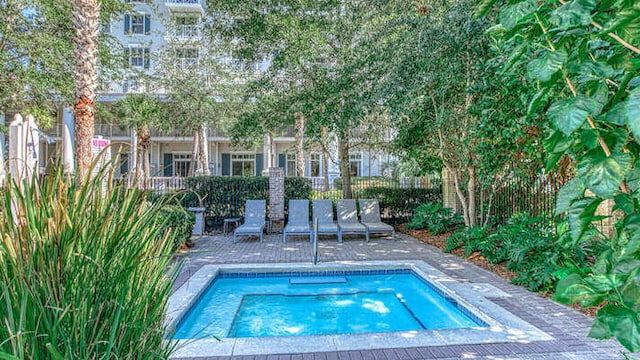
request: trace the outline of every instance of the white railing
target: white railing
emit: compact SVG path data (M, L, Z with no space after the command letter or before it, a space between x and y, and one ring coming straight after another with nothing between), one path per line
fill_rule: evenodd
M171 5L175 4L180 5L202 5L202 0L165 0L165 4Z
M157 194L164 194L168 192L172 192L181 190L185 189L185 178L181 177L154 177L147 179L146 189L153 190Z
M311 182L312 190L321 190L319 191L325 190L325 181L324 177L310 177Z
M200 25L177 25L168 31L168 36L173 37L180 39L193 40L197 40L201 38L202 34Z

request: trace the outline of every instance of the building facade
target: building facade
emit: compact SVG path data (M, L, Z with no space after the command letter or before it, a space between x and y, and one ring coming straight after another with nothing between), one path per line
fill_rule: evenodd
M103 26L102 31L107 32L122 44L132 71L153 73L157 54L170 49L177 67L185 68L197 64L206 44L202 34L202 28L206 19L206 0L171 0L137 1L130 0L133 10ZM263 144L252 148L233 147L229 138L220 128L210 127L205 132L209 162L208 167L211 175L235 176L257 176L270 167L284 167L286 176L297 176L294 129L290 127L277 130L273 136L265 135ZM178 131L160 132L152 129L151 134L150 175L156 177L185 177L192 173L192 160L193 136L184 136ZM123 176L135 168L134 158L130 150L135 147L136 137L132 130L115 124L97 124L94 133L112 141L112 153L120 153L121 159L117 172ZM382 175L384 165L394 160L389 154L375 152L371 150L353 150L349 157L351 174L355 176L377 176ZM313 178L315 186L321 187L327 177L332 184L334 178L339 177L339 167L336 161L323 162L321 150L305 150L305 177ZM103 103L111 103L131 93L150 92L134 77L108 84L97 100ZM41 152L46 159L59 150L64 132L72 131L73 117L71 110L65 109L59 112L58 126L47 133L58 141L54 144L42 143ZM253 71L264 71L269 65L268 60L251 65ZM162 88L151 91L162 93ZM328 158L337 159L334 153ZM235 61L230 57L224 61Z

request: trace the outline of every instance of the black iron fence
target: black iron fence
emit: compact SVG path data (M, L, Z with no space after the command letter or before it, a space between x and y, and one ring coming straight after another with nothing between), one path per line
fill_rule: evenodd
M566 183L566 178L552 174L547 174L527 178L521 177L515 177L507 180L494 192L487 190L481 191L478 200L477 209L483 209L485 215L491 198L491 205L488 211L494 223L501 224L505 223L512 215L525 212L532 216L538 216L550 221L554 216L556 200L559 189Z

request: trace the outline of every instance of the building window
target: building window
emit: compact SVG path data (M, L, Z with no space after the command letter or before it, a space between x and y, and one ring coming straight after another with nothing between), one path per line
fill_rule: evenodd
M322 176L321 173L321 158L320 154L316 153L312 153L311 155L310 153L310 176L313 177L317 177Z
M175 18L175 31L174 35L178 37L187 38L191 38L200 36L199 21L199 17L188 17L183 16Z
M174 176L184 177L188 177L190 175L191 165L191 154L173 154L173 162Z
M286 171L286 176L293 177L297 176L297 171L296 154L286 154L286 165L285 163Z
M150 32L150 17L146 15L125 15L124 24L124 33L127 34L148 35Z
M361 174L362 160L362 155L360 154L350 154L349 156L349 160L350 172L351 176L360 176Z
M231 157L232 172L231 176L255 176L256 160L255 154L232 154Z
M139 92L139 88L138 83L136 80L125 80L122 87L123 89L123 93L134 93Z
M150 53L149 48L135 47L131 47L127 49L128 53L129 62L130 66L148 69L149 68L150 60L149 61Z
M198 49L194 48L180 48L175 50L176 52L176 57L177 61L176 66L180 69L185 70L195 65L197 65L198 61Z

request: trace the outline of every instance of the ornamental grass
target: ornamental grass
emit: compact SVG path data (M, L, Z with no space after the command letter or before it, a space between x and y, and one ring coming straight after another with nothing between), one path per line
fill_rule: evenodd
M0 359L167 359L173 348L164 340L165 330L163 323L167 301L174 277L168 269L171 261L172 234L159 234L161 217L157 215L163 203L151 204L145 201L144 193L118 185L104 185L114 183L104 170L96 178L81 181L64 175L61 166L57 166L50 175L32 185L20 185L10 179L0 207L2 221L0 228Z

